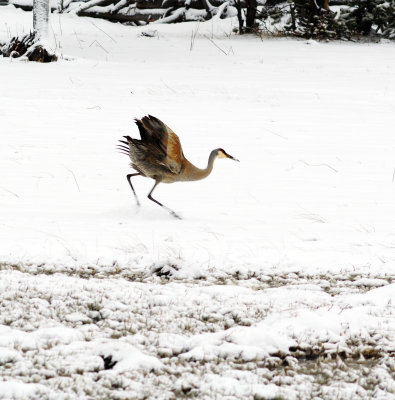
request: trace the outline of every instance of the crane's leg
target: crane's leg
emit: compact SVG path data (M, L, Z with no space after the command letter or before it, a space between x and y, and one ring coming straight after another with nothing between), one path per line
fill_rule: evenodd
M160 182L156 182L152 189L151 190L147 197L151 200L159 205L163 208L167 210L172 216L178 219L182 219L181 217L172 210L165 206L161 203L152 197L152 193L156 187Z
M134 174L129 174L126 176L130 186L132 190L136 200L137 206L140 206L140 203L136 193L131 182L131 177L139 175L141 175L140 173L136 173Z

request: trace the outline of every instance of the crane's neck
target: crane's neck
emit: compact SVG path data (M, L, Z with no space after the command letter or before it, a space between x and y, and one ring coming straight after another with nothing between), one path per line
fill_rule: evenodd
M213 150L210 154L208 161L207 167L205 169L201 169L196 167L192 164L186 160L187 162L185 168L184 174L181 174L186 178L182 180L186 180L189 181L200 180L206 178L212 171L214 163L216 156L216 150Z

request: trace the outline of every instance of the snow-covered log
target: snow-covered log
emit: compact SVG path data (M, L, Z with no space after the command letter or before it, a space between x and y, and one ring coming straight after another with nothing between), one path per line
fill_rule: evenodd
M171 13L166 14L164 17L154 22L157 23L175 23L185 21L207 20L215 16L215 18L220 18L232 16L235 16L237 12L234 7L230 7L228 2L224 2L220 7L212 7L210 3L209 11L205 10L191 9L192 8L187 9L186 7L180 8L175 10Z
M35 32L32 32L20 38L14 36L7 44L3 45L1 49L0 48L0 53L5 57L17 58L25 54L30 47L34 44L35 40Z
M62 13L71 13L81 16L87 17L100 18L115 22L135 24L143 24L155 22L162 23L171 23L187 21L207 20L216 15L221 6L221 18L226 18L237 14L235 7L229 4L222 6L227 2L223 0L86 0L60 0L57 9L52 8L52 11L56 11ZM47 2L49 0L11 0L9 1L16 6L28 11L32 9L32 4L34 2L36 8L36 3ZM247 4L247 0L239 0L241 8L245 8ZM47 15L45 9L38 14L43 15Z
M185 3L185 0L163 0L162 5L163 8L173 7L176 8L183 7ZM204 9L205 5L203 1L201 0L189 0L189 8L198 9ZM222 0L211 0L210 2L212 6L216 7L220 7L225 2ZM246 2L247 1L243 0L240 3L243 8L246 7ZM137 0L142 3L140 4L145 4L145 0Z
M183 7L176 10L169 15L163 18L156 21L154 22L157 23L173 23L185 21L185 17L186 11L185 7Z
M127 7L129 3L129 0L120 0L118 3L113 6L112 13L116 13L125 7Z
M84 3L81 3L78 7L73 10L75 12L79 15L80 13L93 7L99 6L103 7L108 6L114 3L114 1L112 0L91 0Z
M100 10L99 7L94 7L89 9L77 12L78 16L83 16L97 18L103 18L115 22L120 22L124 23L127 22L132 23L145 22L149 22L154 21L160 18L165 14L166 10L164 9L153 9L141 10L136 8L132 8L124 10L120 10L119 12L115 13L108 10L106 11Z

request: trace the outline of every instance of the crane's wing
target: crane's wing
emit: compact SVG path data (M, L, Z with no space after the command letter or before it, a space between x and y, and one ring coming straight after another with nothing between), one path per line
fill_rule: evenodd
M184 156L179 138L169 127L157 118L150 115L148 115L139 120L135 120L140 132L141 141L149 151L149 156L150 162L159 164L175 174L180 173Z

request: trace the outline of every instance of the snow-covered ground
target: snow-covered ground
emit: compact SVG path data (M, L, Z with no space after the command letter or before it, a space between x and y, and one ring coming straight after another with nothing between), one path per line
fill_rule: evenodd
M50 36L63 59L48 66L0 58L0 399L132 399L136 398L261 399L395 399L395 44L322 43L232 35L234 19L136 28L68 15L52 16ZM124 135L139 136L132 119L149 114L159 117L179 135L187 158L198 166L205 166L210 150L221 147L241 161L217 160L212 175L204 181L158 186L155 197L184 217L177 221L146 197L154 181L138 177L133 180L143 206L138 210L125 177L130 171L127 157L116 152L117 140ZM0 8L0 42L31 29L32 15L9 6ZM143 30L158 30L154 37L140 36Z

